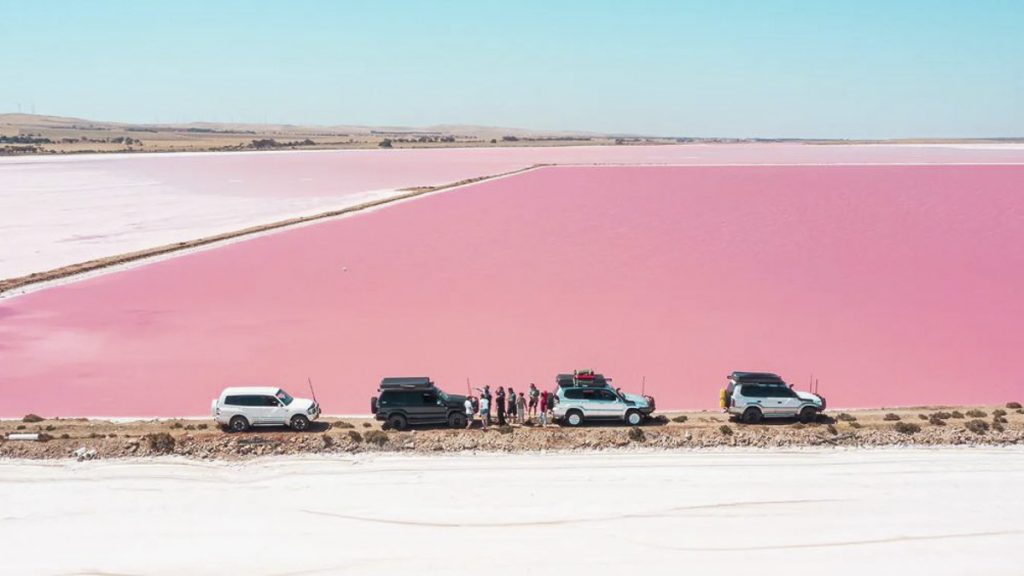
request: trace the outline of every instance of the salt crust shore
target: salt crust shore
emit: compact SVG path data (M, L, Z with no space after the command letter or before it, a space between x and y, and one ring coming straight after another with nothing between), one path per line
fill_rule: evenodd
M815 571L841 575L914 572L931 575L1014 574L1020 569L1016 551L1024 541L1024 500L1013 496L1024 478L1024 447L1009 448L646 452L573 454L313 457L264 459L228 464L166 458L92 462L0 462L0 539L5 545L5 572L23 575L92 574L181 575L223 574L225 570L261 576L292 574L377 574L395 572L475 574L607 574L644 573L729 575L744 567L766 575Z

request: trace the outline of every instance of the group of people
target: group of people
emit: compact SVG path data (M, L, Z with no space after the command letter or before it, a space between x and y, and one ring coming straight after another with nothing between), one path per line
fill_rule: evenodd
M473 426L476 415L479 414L482 426L485 430L493 423L502 426L509 424L526 424L537 418L540 426L546 426L550 419L556 396L548 391L541 391L532 382L527 392L516 393L511 386L506 391L504 387L499 386L493 395L489 386L477 388L478 396L468 396L464 404L468 429Z

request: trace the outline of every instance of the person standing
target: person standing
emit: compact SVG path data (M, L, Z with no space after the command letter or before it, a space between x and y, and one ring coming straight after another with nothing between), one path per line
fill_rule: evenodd
M509 386L508 393L508 408L509 422L513 424L517 422L517 396L513 388Z
M547 420L547 413L549 397L549 392L545 390L540 395L539 419L541 428L542 427L546 426Z
M527 421L527 401L524 393L520 392L518 398L516 402L517 406L517 414L519 418L519 423L524 425Z
M537 408L539 400L539 391L533 382L532 384L531 382L529 390L529 409L528 416L532 417L536 417L537 413Z
M490 420L490 399L488 396L484 396L479 399L480 407L480 411L482 423L482 428L486 430L488 428Z
M474 420L474 412L475 414L473 398L468 396L467 397L464 403L464 407L467 423L466 427L467 429L472 427Z
M504 426L506 423L505 418L506 408L505 403L506 395L503 387L499 386L495 394L495 406L499 426Z

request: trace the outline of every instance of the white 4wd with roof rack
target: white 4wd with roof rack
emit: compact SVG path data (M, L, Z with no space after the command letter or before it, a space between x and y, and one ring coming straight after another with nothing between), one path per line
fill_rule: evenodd
M801 422L808 423L816 421L819 414L825 410L826 402L824 398L816 394L795 390L776 374L751 372L734 372L728 376L729 384L720 394L720 405L730 415L737 417L744 423L755 424L766 418L799 418Z
M282 389L274 387L231 387L224 390L218 398L212 401L211 412L214 419L220 424L235 432L245 431L254 426L262 426L285 425L300 431L308 428L311 421L318 419L320 415L320 407L314 400L294 398Z

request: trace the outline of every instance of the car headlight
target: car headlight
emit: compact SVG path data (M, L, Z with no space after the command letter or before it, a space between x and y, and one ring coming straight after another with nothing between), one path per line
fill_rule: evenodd
M316 404L312 404L307 410L307 414L312 415L316 412L317 406Z

